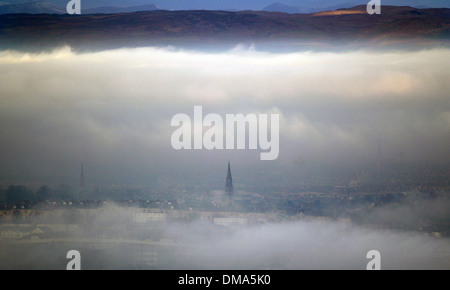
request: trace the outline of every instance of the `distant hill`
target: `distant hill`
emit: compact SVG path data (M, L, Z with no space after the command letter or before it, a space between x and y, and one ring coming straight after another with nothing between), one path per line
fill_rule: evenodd
M20 13L35 14L61 14L66 13L65 7L64 9L52 3L48 2L41 2L35 1L37 2L29 2L25 3L11 4L4 2L0 3L0 14Z
M36 2L16 3L12 4L5 2L0 2L0 14L16 14L20 13L31 14L66 14L66 7L61 7L54 4L50 2L40 1L34 1ZM142 11L151 11L160 9L156 5L152 4L145 5L122 7L101 7L86 9L82 8L81 13L84 14L103 14L124 13L128 13Z
M136 6L149 4L153 4L164 10L233 10L235 11L250 10L258 11L275 2L279 2L291 6L299 6L316 9L320 8L336 6L346 2L354 2L353 6L360 4L367 4L368 0L363 3L358 0L226 0L222 1L210 0L81 0L82 4L82 8L88 9L98 7L105 7ZM450 0L381 0L382 5L411 6L417 8L424 5L433 8L450 8ZM69 0L41 0L43 1L50 2L60 7L65 7ZM28 0L0 0L0 2L8 2L12 3L25 2L31 2Z
M231 12L227 11L164 11L160 10L118 14L64 15L22 15L16 14L0 15L0 48L27 48L41 49L64 45L69 45L75 48L98 49L113 47L157 45L176 45L181 46L223 43L230 44L242 42L271 43L291 42L295 45L310 43L316 47L327 45L341 45L356 43L372 47L403 43L410 47L418 44L439 43L447 45L450 38L450 8L434 9L418 9L409 7L383 6L383 13L379 15L368 15L364 5L346 9L308 14L289 14L276 12L248 11Z
M288 5L281 3L277 2L269 5L263 8L262 11L275 12L294 13L300 13L301 11L299 7L298 6L294 6Z
M315 0L280 0L281 2L270 3L270 0L247 0L238 2L219 1L203 0L205 1L156 0L83 0L81 6L82 14L102 14L125 13L142 11L165 10L192 10L235 11L246 11L250 10L255 11L282 12L291 14L300 13L313 13L332 10L350 8L359 5L366 5L369 0L323 0L319 1ZM21 0L0 0L0 14L18 13L35 14L66 14L66 6L69 0L37 0L33 1ZM450 8L450 1L446 0L382 0L382 5L409 6L416 8Z
M313 6L306 6L288 5L281 3L277 2L269 5L263 8L262 11L277 12L292 13L290 14L297 13L314 13L323 11L327 11L346 8L350 8L358 5L367 4L368 1L364 0L358 1L349 1L341 3L337 5L327 6L321 6L320 4L316 4Z
M82 9L81 12L83 14L104 14L123 13L127 13L143 11L147 11L160 10L156 5L152 4L151 4L146 5L133 6L125 7L100 7L88 9Z

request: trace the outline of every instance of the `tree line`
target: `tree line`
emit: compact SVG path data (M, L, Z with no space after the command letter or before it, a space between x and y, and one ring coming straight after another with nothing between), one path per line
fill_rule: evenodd
M43 185L35 191L32 190L23 185L10 185L8 188L4 189L0 187L0 204L13 204L22 202L27 201L31 202L47 200L54 199L63 199L68 200L73 199L74 193L70 187L66 185L60 185L57 189L53 190L49 187L47 185Z

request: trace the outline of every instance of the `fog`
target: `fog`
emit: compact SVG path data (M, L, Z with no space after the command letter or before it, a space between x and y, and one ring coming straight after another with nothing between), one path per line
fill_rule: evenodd
M445 269L449 268L446 253L449 249L449 243L447 239L437 240L423 237L417 234L369 231L361 229L350 229L341 224L323 224L311 222L292 222L294 223L272 224L238 231L226 237L213 238L207 240L194 250L193 259L199 259L198 265L208 265L212 264L214 268L221 269L225 268L260 269L265 267L269 269L364 269L369 261L366 257L367 252L371 250L378 250L381 255L382 269Z
M199 218L188 221L172 220L141 224L133 222L133 210L113 205L109 205L92 212L71 210L67 210L61 214L54 211L34 218L35 225L45 230L46 225L39 225L40 221L64 226L65 231L49 240L23 239L15 243L9 243L3 239L0 243L1 251L0 268L5 269L25 268L30 269L65 269L68 260L65 255L70 250L78 250L81 256L81 269L289 269L365 269L370 260L365 257L370 250L379 250L381 257L381 269L449 269L450 244L448 238L425 237L422 233L381 230L371 230L339 221L311 221L303 220L254 224L232 229L218 226ZM68 226L73 224L79 225L73 231Z
M212 53L182 50L173 47L124 49L87 53L74 53L67 46L48 53L33 54L11 51L0 51L0 141L0 170L1 182L17 183L36 182L43 184L62 183L75 184L79 183L79 163L84 161L86 178L90 184L126 184L156 186L169 175L178 175L193 183L203 177L223 179L227 159L231 161L233 169L241 181L246 180L245 171L258 176L268 171L286 173L286 179L299 180L298 169L315 164L352 166L375 159L380 146L383 159L411 162L448 163L450 159L450 103L448 99L450 53L448 49L434 49L411 52L399 50L381 52L371 51L278 53L258 50L255 46L240 45L231 50ZM280 113L280 154L276 161L259 161L260 150L174 150L169 140L176 127L170 127L170 119L179 112L193 117L193 105L202 105L204 114L220 114Z

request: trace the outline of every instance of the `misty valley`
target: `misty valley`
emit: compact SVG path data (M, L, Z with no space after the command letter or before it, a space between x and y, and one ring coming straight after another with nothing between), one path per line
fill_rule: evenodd
M143 0L131 1L140 7L94 7L108 0L85 2L80 15L68 15L58 7L69 0L53 0L18 4L5 0L0 3L0 269L118 269L181 270L424 269L450 269L450 104L449 100L450 52L448 45L450 9L441 7L445 1L430 7L420 6L427 1L400 1L415 7L379 5L368 9L369 0L330 8L308 1L310 7L265 3L263 10L247 10L261 1L233 1L244 10L191 10L190 1L157 1L173 8L161 9ZM220 282L229 285L269 282L270 276L230 275ZM184 275L178 284L215 285L217 277ZM197 5L221 5L229 1L196 1ZM176 10L178 4L189 10Z
M331 193L266 194L261 195L240 191L234 192L231 203L223 190L212 193L188 190L184 195L172 195L172 200L150 199L140 199L153 194L140 191L129 190L123 193L121 200L105 200L98 191L84 194L97 199L76 200L79 193L72 193L72 197L60 195L63 188L55 190L44 186L34 193L23 186L11 187L0 193L2 200L0 215L0 269L64 269L69 261L65 256L69 250L79 251L81 258L81 269L335 269L365 269L367 263L366 252L374 249L380 252L383 269L405 268L412 269L423 268L432 269L448 267L449 229L447 208L450 202L446 194L428 192L395 194L377 193L360 195L356 193L355 188L334 188ZM31 200L26 202L15 197Z

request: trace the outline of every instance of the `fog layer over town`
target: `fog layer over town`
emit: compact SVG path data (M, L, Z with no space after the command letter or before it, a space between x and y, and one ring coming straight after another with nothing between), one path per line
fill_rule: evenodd
M391 162L402 168L446 168L450 161L450 103L447 95L450 90L450 50L443 48L420 50L321 52L306 51L291 53L261 51L253 45L238 45L232 50L220 52L191 51L174 48L136 48L76 53L65 47L46 53L0 52L0 185L4 188L14 183L31 186L68 184L77 189L80 181L80 161L84 164L84 177L89 190L131 186L164 190L169 185L177 185L180 190L191 185L188 195L196 195L197 191L208 192L211 199L220 198L224 187L227 161L232 162L235 196L244 195L248 188L260 186L266 189L263 199L287 192L270 193L273 187L348 184L353 179L363 182L362 167L386 170ZM138 209L109 201L94 209L46 209L52 201L33 204L27 215L39 211L36 216L10 216L2 224L6 236L10 223L16 232L25 219L32 238L21 241L0 241L1 268L65 268L67 250L80 250L83 268L221 269L366 269L368 250L378 250L381 254L381 269L449 269L450 244L447 237L411 231L360 226L339 218L311 218L298 211L279 219L276 211L268 210L266 220L232 228L219 226L204 217L208 214L187 208L169 213L164 220L140 223L135 220ZM280 146L278 160L260 161L260 150L173 150L170 140L175 128L171 126L171 118L179 112L192 116L195 105L203 106L203 114L280 114ZM448 171L437 170L439 175L427 174L426 178L441 180L439 197L419 204L414 201L375 207L369 203L370 212L362 214L368 224L380 222L414 226L419 219L440 220L445 227L448 223L449 206L444 187L448 185ZM389 184L411 179L400 176ZM47 226L52 237L44 237ZM410 196L401 192L404 202ZM80 202L79 196L70 202Z
M394 231L367 229L340 221L300 220L248 225L231 229L214 225L200 218L187 221L167 221L139 224L134 221L128 209L114 205L109 205L98 209L93 213L68 211L64 214L49 213L52 221L64 227L65 233L51 240L34 241L24 240L12 244L1 240L1 268L64 269L69 261L65 254L72 249L80 252L82 269L256 269L365 269L370 260L365 257L371 249L381 252L381 269L446 269L450 268L448 256L450 245L448 238L427 237L418 232ZM35 225L49 221L41 217L35 217Z
M434 49L410 52L405 50L383 52L373 51L279 53L263 51L252 45L239 45L230 51L210 52L187 51L169 47L165 49L147 48L113 50L91 53L75 53L66 47L50 53L31 54L8 51L0 52L1 121L0 134L0 174L3 183L77 184L79 180L79 163L83 160L91 184L126 184L158 187L164 183L198 184L201 178L219 186L213 189L222 189L224 163L232 161L237 180L259 184L262 179L275 183L308 183L317 171L331 169L332 174L353 173L361 164L371 166L376 162L395 162L406 165L419 163L448 164L450 157L448 148L450 144L449 49ZM280 151L277 161L260 162L260 150L173 150L169 139L176 128L170 125L174 114L183 113L192 117L195 104L203 107L203 115L214 113L223 117L227 114L280 114Z

